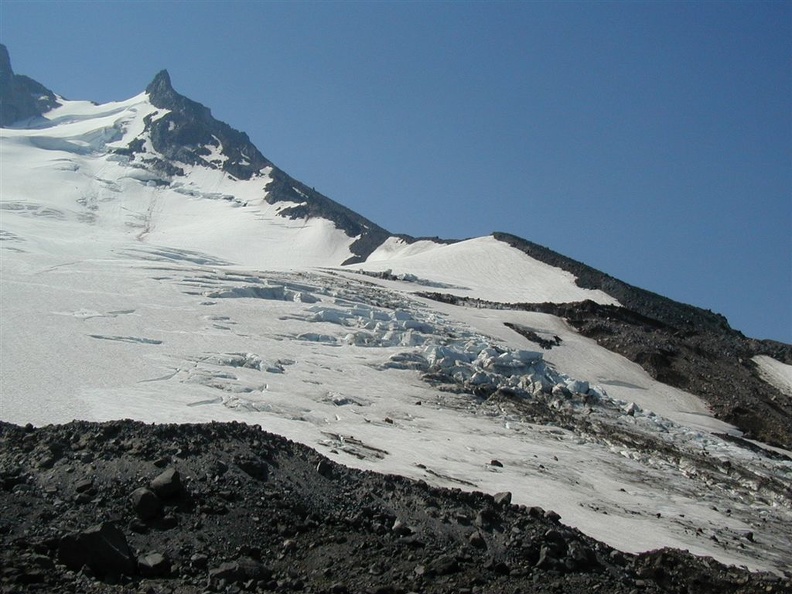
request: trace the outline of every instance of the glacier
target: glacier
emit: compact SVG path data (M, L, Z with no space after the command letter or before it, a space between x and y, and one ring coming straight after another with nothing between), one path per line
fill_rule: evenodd
M555 314L486 306L491 302L580 302L620 305L611 294L578 286L572 273L537 260L490 236L449 243L389 236L357 263L350 263L363 232L351 235L334 219L300 215L306 207L300 186L290 186L290 200L271 200L277 170L268 164L245 180L226 169L229 148L219 140L192 147L196 161L177 163L156 149L150 135L152 122L168 122L169 110L155 106L148 91L125 101L102 105L59 98L59 107L0 130L0 363L0 419L20 425L129 418L153 423L240 420L303 443L349 466L424 480L430 484L491 492L511 491L515 502L555 509L565 522L621 550L634 552L669 546L757 570L783 571L792 565L792 452L755 443L751 450L738 428L715 418L700 397L657 381L638 365L588 339ZM792 399L790 365L759 359L766 374ZM462 306L432 299L421 292L430 286L483 304ZM545 350L512 327L526 328L556 345Z

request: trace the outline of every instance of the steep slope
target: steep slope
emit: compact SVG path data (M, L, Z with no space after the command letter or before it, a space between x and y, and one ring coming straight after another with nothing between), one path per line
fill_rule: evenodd
M389 275L413 278L428 288L436 288L461 297L472 296L493 301L512 302L547 302L561 303L588 299L602 304L617 305L617 301L603 291L577 286L572 274L528 256L491 237L482 237L446 244L426 240L412 243L400 238L392 238L369 256L366 262L350 268L373 271L386 269Z
M589 272L490 236L452 243L396 237L288 177L262 156L245 135L213 119L207 108L176 93L162 71L142 95L106 105L64 100L40 116L0 130L0 203L1 419L21 425L127 418L158 423L227 420L259 425L324 452L347 466L410 477L435 485L492 492L512 490L515 503L556 508L564 522L621 549L636 552L670 545L756 569L782 570L790 566L792 463L787 454L743 439L736 427L713 418L706 402L597 343L575 328L596 319L630 342L640 326L644 345L677 331L672 322L653 319L655 306L685 315L685 307L647 299L648 309L629 290L614 291L610 283L580 285ZM757 360L785 399L789 365ZM702 314L702 337L729 332L718 317ZM688 365L699 378L718 370L693 351Z
M9 592L167 592L186 594L209 592L309 592L343 594L374 592L382 594L466 592L511 593L515 592L587 594L593 591L627 594L633 592L686 594L691 591L728 593L779 592L785 583L775 575L751 573L670 549L638 555L622 554L561 523L554 511L510 504L510 493L491 495L440 489L399 477L357 472L336 464L303 446L241 424L154 426L119 421L102 424L80 422L37 429L0 425L0 576L0 589Z
M561 317L584 336L595 339L598 344L638 364L656 380L700 396L717 416L739 428L749 436L781 447L792 448L792 401L786 389L770 383L762 357L769 357L785 368L792 366L792 346L776 342L750 339L733 330L723 316L640 289L544 247L512 235L497 233L488 238L478 238L448 245L428 241L408 243L393 237L372 254L366 262L352 267L385 278L411 278L424 296L456 305L545 312Z
M125 147L115 152L146 162L168 175L184 176L184 169L175 164L183 164L218 169L239 180L248 180L266 173L269 180L264 188L267 203L288 205L279 211L281 217L306 220L316 218L328 220L354 240L349 247L352 254L345 264L363 260L390 235L384 229L290 177L267 160L250 141L248 136L213 118L208 108L179 94L172 88L168 71L160 71L146 90L151 104L166 112L162 117L146 119L144 130ZM146 155L146 139L157 156L151 158Z
M175 248L207 251L224 260L263 267L328 266L362 260L389 235L385 230L286 175L261 155L246 135L213 118L207 108L174 92L167 71L158 74L145 93L126 101L103 105L60 99L57 104L43 104L36 110L9 109L7 118L16 124L3 130L2 163L3 168L2 191L4 212L59 221L63 237L76 238L113 232L116 243L130 242L163 243ZM19 96L19 76L12 73L9 62L0 88L4 98ZM14 220L6 216L6 238L22 237ZM25 229L26 233L36 233L39 225Z

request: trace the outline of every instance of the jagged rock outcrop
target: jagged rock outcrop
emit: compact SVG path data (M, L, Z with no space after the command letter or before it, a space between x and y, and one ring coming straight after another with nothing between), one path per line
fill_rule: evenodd
M251 142L247 135L214 118L209 108L178 93L172 87L170 77L166 70L161 70L146 89L153 106L169 111L164 117L148 119L146 129L154 149L167 160L190 165L200 165L214 169L220 168L235 178L246 180L261 173L264 168L272 165ZM214 160L210 158L214 151L211 147L223 155L223 160Z
M0 44L0 127L6 127L23 120L41 115L58 105L57 98L53 92L34 80L26 76L15 74L12 68L9 54L5 45Z

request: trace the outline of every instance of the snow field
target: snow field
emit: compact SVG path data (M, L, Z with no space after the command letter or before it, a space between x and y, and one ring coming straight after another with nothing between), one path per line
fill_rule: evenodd
M266 172L247 181L235 180L220 170L185 165L185 176L171 179L123 155L113 153L111 149L122 147L142 133L144 117L165 115L149 104L145 93L127 101L98 106L85 102L68 102L33 123L34 129L0 129L0 163L2 167L0 209L23 217L4 217L2 229L7 237L38 236L45 245L50 238L83 245L90 240L112 244L125 236L184 250L200 250L216 258L260 268L338 265L352 255L349 247L354 240L324 219L292 220L278 216L278 212L292 204L267 204L265 187L271 181ZM45 230L40 228L48 222L56 223ZM149 143L150 156L157 157Z
M668 461L556 427L531 424L506 406L483 404L471 395L441 391L421 379L421 369L398 369L400 360L462 372L465 380L479 372L496 373L503 383L539 368L559 383L575 380L551 364L575 338L551 316L529 319L540 332L560 332L561 346L544 353L502 324L513 312L433 308L431 304L355 275L308 272L268 272L196 262L196 255L174 260L178 251L138 245L136 249L120 250L121 257L14 269L11 280L4 269L3 311L13 308L11 334L3 332L3 419L14 422L57 423L76 417L103 420L128 417L153 422L196 422L214 420L241 420L305 443L348 465L383 472L394 472L443 486L490 491L512 490L515 502L558 510L564 521L622 549L634 551L672 545L754 568L778 567L784 557L781 541L743 549L715 545L708 535L727 533L734 542L753 527L759 512L783 524L789 508L736 498L728 500L710 485L711 493L702 498L702 481ZM602 423L627 423L634 431L662 433L694 450L705 447L736 460L744 454L705 433L643 411L627 415L622 409L625 402L603 394L603 405L592 408ZM626 384L636 379L612 361L608 377ZM505 328L502 337L488 335L486 328ZM580 403L567 406L588 415ZM42 263L42 256L17 258ZM651 378L639 378L650 392ZM771 469L789 475L789 467Z
M792 399L792 365L782 363L768 356L761 355L753 358L754 362L759 366L761 374L766 381L773 385Z
M449 287L442 291L455 295L509 303L573 302L588 299L604 304L618 304L613 298L603 292L580 288L574 282L574 275L538 261L492 237L480 237L447 245L419 242L413 246L399 245L392 241L373 253L367 262L355 265L350 268L376 272L388 270L393 274L409 274L428 279Z
M70 101L27 129L0 129L0 309L4 318L0 338L0 419L21 424L130 418L153 422L245 421L309 445L343 463L360 468L397 473L447 487L512 492L516 503L557 510L565 522L629 552L671 545L755 569L777 570L792 565L792 512L786 491L792 483L792 462L766 458L714 435L735 430L713 419L698 398L653 381L643 370L576 334L557 318L543 314L456 307L413 297L414 291L436 286L454 294L502 302L578 301L584 299L615 303L608 295L576 287L572 275L541 263L488 236L444 246L426 240L409 245L393 237L364 264L339 270L353 240L324 219L290 220L277 215L286 205L265 202L266 171L248 181L236 181L216 169L185 167L186 176L173 179L108 151L141 135L144 116L161 117L144 94L125 102L102 106ZM503 324L517 323L561 343L546 352ZM571 420L565 426L531 422L531 405ZM788 382L788 367L759 361L772 382ZM389 271L402 280L366 278L354 270ZM508 389L514 397L483 399L488 387Z

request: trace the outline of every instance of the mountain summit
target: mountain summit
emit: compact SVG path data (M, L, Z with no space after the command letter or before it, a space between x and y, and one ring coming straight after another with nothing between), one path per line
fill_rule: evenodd
M200 112L205 112L206 119L211 118L211 113L209 109L179 94L173 89L170 76L167 70L163 68L154 78L150 84L146 87L146 91L149 95L152 104L158 107L166 109L174 109L180 104L184 106L184 109Z
M221 169L237 179L248 180L255 175L261 174L263 169L272 165L249 140L248 136L213 118L210 109L176 92L172 87L170 76L166 70L161 70L146 89L151 105L164 111L161 118L144 120L145 130L129 146L129 155L139 153L144 136L151 142L155 151L164 158L159 164L168 173L184 174L179 168L173 168L173 164L177 163ZM206 157L216 154L218 158L213 160Z
M47 88L27 76L14 74L6 45L0 44L0 127L5 127L22 120L41 115L58 105L57 97Z
M25 425L125 419L161 423L245 422L319 450L342 465L424 481L433 486L502 494L497 505L553 508L565 523L627 552L671 547L778 574L792 566L792 346L743 336L718 314L642 290L524 239L501 233L454 242L397 236L286 174L263 155L243 132L215 119L207 107L178 93L164 70L135 98L104 104L66 100L15 74L6 58L0 80L8 126L0 129L0 248L1 252L0 421ZM519 518L503 533L491 501L475 512L438 509L413 528L410 517L365 516L366 504L350 501L369 528L405 553L434 541L422 535L435 520L460 553L442 566L448 569L507 546L530 551L532 571L571 571L589 557L570 553L572 538L559 538L543 552L520 537ZM79 426L112 449L140 458L138 468L194 453L190 444L155 452L117 423L104 426L82 425L41 433L40 448L23 428L8 429L13 447L25 449L44 482L86 447ZM244 459L226 454L210 473L191 466L189 487L207 524L216 514L215 499L200 502L203 477L215 485L242 474L269 487L266 468L250 457L254 445L244 433ZM28 475L0 470L1 495L39 497ZM90 483L74 488L63 469L62 492L41 491L41 496L96 503ZM332 465L313 465L317 476L295 471L316 490L334 479ZM174 520L155 517L152 524L126 522L141 534L167 530ZM407 507L434 510L434 495L413 498ZM301 539L301 531L277 530L277 538ZM244 505L230 494L226 513ZM165 507L178 525L183 510ZM438 577L424 567L413 579ZM488 566L497 575L509 573L500 563ZM377 509L388 504L385 492L377 494ZM0 536L19 529L3 525ZM315 521L308 510L299 521ZM52 549L40 542L39 556Z

